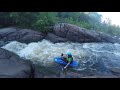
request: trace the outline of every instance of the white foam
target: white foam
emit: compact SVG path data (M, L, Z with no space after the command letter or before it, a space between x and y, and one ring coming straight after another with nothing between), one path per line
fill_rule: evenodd
M15 53L19 52L21 50L27 46L27 44L16 42L18 41L13 41L8 44L0 48L3 48Z
M80 59L82 56L82 55L84 56L88 53L84 50L90 48L95 52L105 52L103 51L105 50L101 51L103 50L100 51L96 50L96 47L100 48L99 47L100 45L92 43L91 44L87 44L71 43L67 43L69 42L63 43L58 43L54 44L46 40L42 40L41 42L33 42L28 44L28 45L24 43L22 43L15 41L11 42L8 44L2 47L3 48L8 50L17 54L22 58L29 59L34 62L37 62L35 61L42 63L44 65L49 65L53 64L53 58L61 55L61 53L65 53L69 51L72 53L74 58L76 59L76 57ZM105 53L109 53L111 52L107 52Z

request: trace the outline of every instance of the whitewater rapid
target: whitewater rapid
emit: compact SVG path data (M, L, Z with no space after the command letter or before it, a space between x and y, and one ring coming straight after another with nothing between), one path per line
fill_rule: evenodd
M58 43L54 44L49 41L45 40L40 41L42 42L33 42L28 44L22 43L15 41L13 41L6 45L0 48L3 48L12 52L13 52L18 55L22 58L27 59L29 59L34 62L39 62L44 65L52 64L53 62L53 58L56 57L60 56L62 52L63 53L67 53L68 51L72 52L73 56L76 57L74 56L80 57L80 55L79 55L81 52L80 48L77 48L74 43L68 44L70 43Z
M37 62L43 65L50 65L54 64L53 58L56 57L60 56L62 52L63 53L67 53L69 51L73 54L73 58L79 62L84 59L87 58L92 59L90 58L93 58L91 57L96 55L96 53L114 53L112 54L120 56L120 44L101 43L86 43L82 44L78 43L69 43L71 42L59 43L53 44L52 42L45 40L43 40L39 42L33 42L28 44L22 43L15 41L13 41L9 43L2 47L0 48L3 48L12 52L13 52L21 57L21 58L28 59L34 62Z

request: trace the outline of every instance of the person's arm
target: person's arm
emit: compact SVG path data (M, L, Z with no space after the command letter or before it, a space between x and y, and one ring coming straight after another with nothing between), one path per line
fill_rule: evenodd
M73 59L74 58L68 58L68 63L67 64L64 68L64 69L68 67L68 66L71 62Z
M69 61L66 66L63 68L66 69L70 63Z

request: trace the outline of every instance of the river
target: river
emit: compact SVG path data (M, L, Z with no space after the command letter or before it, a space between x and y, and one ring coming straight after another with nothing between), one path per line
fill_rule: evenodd
M106 73L108 69L111 68L120 68L120 59L119 61L120 55L120 44L117 43L113 44L109 43L71 43L73 42L57 43L53 44L53 43L44 39L45 40L43 40L39 42L33 42L28 44L22 43L15 41L10 42L0 48L3 48L12 52L13 52L18 55L22 58L31 60L34 63L39 63L44 66L53 66L55 62L54 63L53 58L61 55L61 53L67 53L69 50L72 53L74 60L78 61L80 63L78 68L75 68L75 70L82 71L82 70L97 71L98 74L101 70L102 74L105 70Z

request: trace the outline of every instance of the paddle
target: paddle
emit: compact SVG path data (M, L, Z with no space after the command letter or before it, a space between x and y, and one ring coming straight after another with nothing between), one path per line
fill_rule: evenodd
M66 69L67 68L70 63L71 62L67 63L67 65L63 68Z

